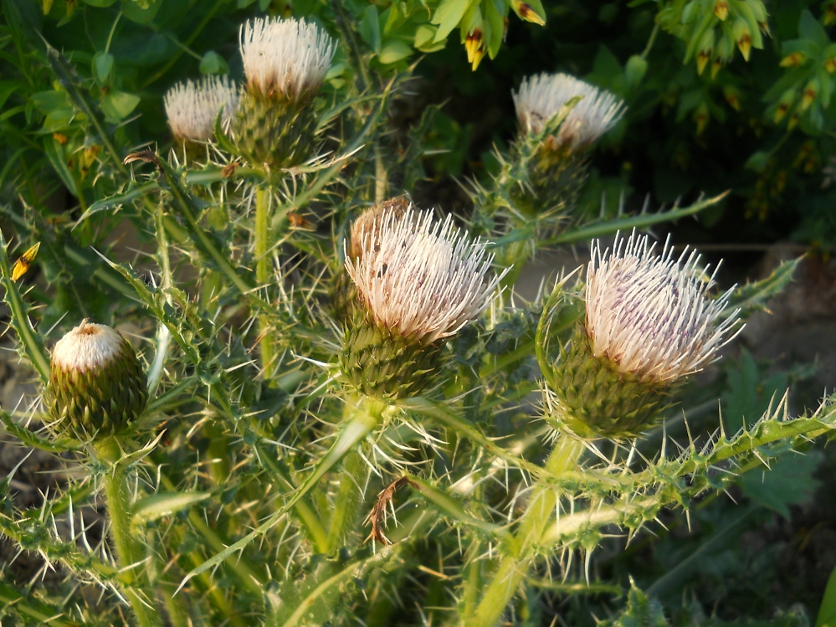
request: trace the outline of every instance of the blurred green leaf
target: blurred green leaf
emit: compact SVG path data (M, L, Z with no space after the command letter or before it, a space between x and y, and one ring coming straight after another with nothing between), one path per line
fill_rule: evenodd
M94 75L98 82L103 85L108 83L114 64L114 58L111 54L103 52L99 52L94 56L92 65Z
M382 44L381 40L380 23L378 11L376 6L370 5L364 11L359 26L359 31L364 40L375 53L380 53Z
M822 601L820 606L815 624L815 627L836 627L836 568L834 568L829 577Z
M667 627L669 624L665 617L663 609L660 603L632 585L628 595L626 608L617 619L599 623L600 627Z
M815 43L820 46L825 46L829 44L830 40L825 29L818 20L814 17L810 11L805 9L801 12L798 30L800 36Z
M810 501L820 482L812 476L824 456L818 451L808 451L804 455L791 452L787 453L771 464L771 468L752 471L742 476L740 483L744 493L754 501L776 512L786 519L790 518L789 505L800 505Z
M108 121L116 123L120 122L131 114L140 101L139 97L129 92L112 92L105 97L102 103L101 108L105 115Z
M229 73L229 68L227 63L219 54L214 51L209 51L202 57L199 67L200 73L204 75L220 75Z
M439 27L435 37L435 42L439 42L445 40L455 27L459 24L472 0L443 0L433 14L431 22Z
M380 62L384 64L392 64L409 57L413 51L412 47L399 40L389 40L382 47L379 57Z
M154 20L162 5L162 0L147 0L141 3L136 0L122 0L122 12L125 17L137 23L145 25L151 24Z

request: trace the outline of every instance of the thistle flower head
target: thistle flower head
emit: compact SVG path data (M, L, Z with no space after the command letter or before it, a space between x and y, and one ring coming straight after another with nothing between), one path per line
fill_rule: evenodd
M564 146L572 150L592 144L617 123L624 114L624 103L609 92L598 88L566 74L551 74L543 73L532 77L526 77L513 97L518 118L525 132L535 134L541 132L545 126L560 110L568 101L578 96L582 96L581 101L577 102L561 125L556 139L558 146Z
M634 233L627 239L617 236L612 249L602 250L600 242L593 242L586 287L586 328L593 356L607 358L621 373L629 373L646 382L668 383L699 370L714 359L717 350L730 340L729 333L736 321L739 309L721 321L721 314L727 305L732 289L712 301L706 293L714 286L713 275L707 279L699 266L700 255L686 250L677 258L667 242L661 256L656 256L646 236L638 236Z
M471 241L467 234L454 226L450 215L443 221L434 220L432 211L414 211L411 206L403 213L389 206L369 227L361 227L360 239L363 255L353 258L347 254L346 268L358 291L358 296L377 326L426 344L453 335L486 308L501 276L485 280L494 257L486 252L487 243L480 240Z
M107 437L122 431L143 412L147 399L145 373L131 345L114 328L84 321L57 342L52 352L49 383L45 397L51 421L47 424L51 431L59 435L72 435L82 439Z
M240 47L249 89L265 96L281 95L289 100L311 94L320 86L331 64L336 48L332 39L315 25L304 20L269 18L256 18L242 26L240 32Z
M195 141L206 141L213 137L215 121L222 106L224 124L234 115L238 102L238 87L226 76L208 76L198 82L188 81L179 83L167 91L164 100L165 109L169 124L175 137Z

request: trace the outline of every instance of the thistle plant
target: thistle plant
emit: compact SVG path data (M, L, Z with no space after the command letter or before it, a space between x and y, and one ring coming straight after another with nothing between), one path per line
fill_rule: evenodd
M42 396L0 412L7 434L49 453L70 472L36 507L21 506L11 477L2 483L1 533L25 555L35 555L62 577L17 579L12 563L0 573L0 605L13 624L338 626L550 624L557 606L566 624L592 624L595 616L649 622L634 606L658 607L640 588L652 585L625 548L625 537L653 543L660 514L682 520L740 481L740 477L835 431L836 411L831 397L815 411L791 418L787 398L776 399L762 417L727 432L713 399L694 411L694 395L722 393L720 387L694 392L689 378L712 365L746 319L789 281L798 262L786 262L768 279L724 291L693 251L677 254L668 242L659 255L639 229L697 214L720 198L701 199L689 206L592 220L578 193L597 141L624 115L617 97L564 75L526 78L515 97L522 127L510 150L497 149L499 168L469 185L474 204L455 215L419 209L410 196L433 197L418 180L432 128L421 121L408 135L415 145L399 149L392 124L394 101L412 90L413 66L383 62L398 49L365 48L342 3L333 2L313 21L237 15L246 88L223 78L164 85L142 107L168 116L174 150L156 150L144 127L112 122L103 92L54 47L46 50L39 71L60 83L75 124L67 145L99 144L96 182L73 179L63 150L51 163L76 184L73 219L47 213L37 185L20 184L2 212L16 233L0 232L0 273L10 332L21 363L39 381ZM545 20L541 4L484 2L462 17L431 1L428 48L460 25L473 64L499 50L504 15L511 10L534 23ZM528 303L515 294L514 281L537 249L592 242L587 272L562 276ZM363 28L395 32L419 14L397 2L383 22L371 4ZM119 244L116 227L138 231L143 252ZM181 159L181 138L204 145L200 159ZM115 25L148 17L124 2ZM606 568L603 555L623 557L623 573ZM135 349L117 330L130 326ZM107 58L99 55L93 65L102 75Z

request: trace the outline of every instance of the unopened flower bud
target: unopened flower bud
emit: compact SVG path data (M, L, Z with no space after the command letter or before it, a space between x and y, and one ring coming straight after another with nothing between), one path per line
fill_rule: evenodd
M820 88L820 84L817 78L814 78L809 81L803 92L800 107L801 112L805 111L815 100L818 94Z
M660 413L670 402L670 395L683 380L715 359L717 351L730 340L729 333L735 324L738 310L721 320L732 290L713 300L706 294L713 285L713 278L705 279L699 267L699 256L686 250L677 259L667 244L661 256L655 256L646 236L634 235L626 240L617 236L612 250L602 250L599 242L593 242L585 292L586 311L585 324L577 328L568 346L563 349L551 383L556 403L551 403L546 419L556 428L567 428L580 437L632 438L654 425Z
M822 17L822 21L825 26L829 26L836 23L836 1L830 0L825 4L824 13Z
M795 51L783 57L779 64L780 67L788 67L792 68L800 66L806 60L806 56L803 52Z
M483 31L479 28L475 28L468 33L465 40L465 46L468 58L468 62L471 63L473 72L477 69L486 52L486 45L483 36Z
M130 343L116 329L84 321L57 342L52 352L49 382L45 397L50 419L48 427L55 435L72 436L82 440L99 439L124 432L132 422L143 413L147 400L146 379L144 371Z
M746 20L738 16L733 25L733 37L742 55L747 62L749 60L752 44L752 33Z
M798 95L797 91L793 86L784 92L779 100L774 117L774 122L777 123L787 114L790 108L796 100Z
M712 78L715 78L722 66L729 62L733 56L734 44L728 33L724 33L717 43L714 53L714 57L711 70Z
M480 314L487 306L501 276L487 279L493 257L486 252L487 242L471 241L467 233L455 228L449 215L443 222L435 220L431 211L414 212L411 207L400 215L397 207L386 207L367 229L365 225L360 228L361 253L356 256L346 253L346 270L357 288L358 310L345 332L341 362L342 372L358 390L369 396L394 399L418 395L431 384L440 359L443 342Z
M287 167L302 163L314 153L316 120L311 101L318 91L330 66L335 50L334 42L315 25L302 20L262 19L258 18L243 25L240 32L240 44L247 81L232 128L238 148L250 163L276 168Z
M769 29L767 20L768 16L765 5L762 0L745 0L745 5L751 10L752 14L760 29L765 34L769 35Z
M731 107L736 111L740 111L740 98L741 94L740 90L732 85L727 85L723 87L723 95L726 100Z
M698 46L696 59L698 72L701 75L712 56L715 40L714 28L708 28L702 35Z
M528 4L520 0L511 0L511 4L513 11L522 19L534 23L541 26L545 25L545 19L541 16Z

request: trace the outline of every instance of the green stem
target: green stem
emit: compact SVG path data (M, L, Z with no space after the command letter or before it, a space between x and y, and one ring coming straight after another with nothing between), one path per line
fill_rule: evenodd
M111 466L103 480L110 521L110 534L116 547L120 568L124 571L126 582L122 587L123 592L131 605L138 623L142 627L162 627L159 615L154 606L154 596L148 584L145 567L139 564L144 560L144 547L131 530L131 507L130 490L127 482L126 469L119 463L122 453L117 441L111 437L95 444L98 455Z
M508 554L503 557L475 612L465 618L463 623L465 627L493 627L497 623L516 592L520 584L527 575L536 555L537 549L550 522L558 504L558 496L553 487L540 485L535 489L524 514L513 542L508 545ZM584 449L583 442L564 435L559 439L545 465L546 471L553 475L559 475L564 472L573 470L579 457Z
M378 141L375 145L375 203L380 204L385 200L388 192L388 175L381 146Z
M256 279L258 287L266 291L271 278L272 265L269 253L270 244L271 204L272 195L267 187L259 187L256 191L255 226L254 237L254 253L256 261ZM260 350L263 376L265 380L269 380L275 359L273 341L270 333L271 325L265 314L260 314L259 319ZM269 294L265 300L269 301Z
M333 512L331 518L327 542L328 554L332 553L342 546L346 535L350 533L355 524L358 511L363 501L361 490L366 478L367 468L365 463L359 453L353 451L345 457L340 475L339 486Z
M307 496L297 502L294 506L297 517L306 530L309 538L319 553L328 553L328 536L316 512L310 503ZM257 446L256 449L258 458L274 480L274 483L280 483L284 489L291 491L297 489L291 480L269 453Z
M642 59L646 59L651 50L653 46L660 27L658 21L654 26L645 48L640 55Z

